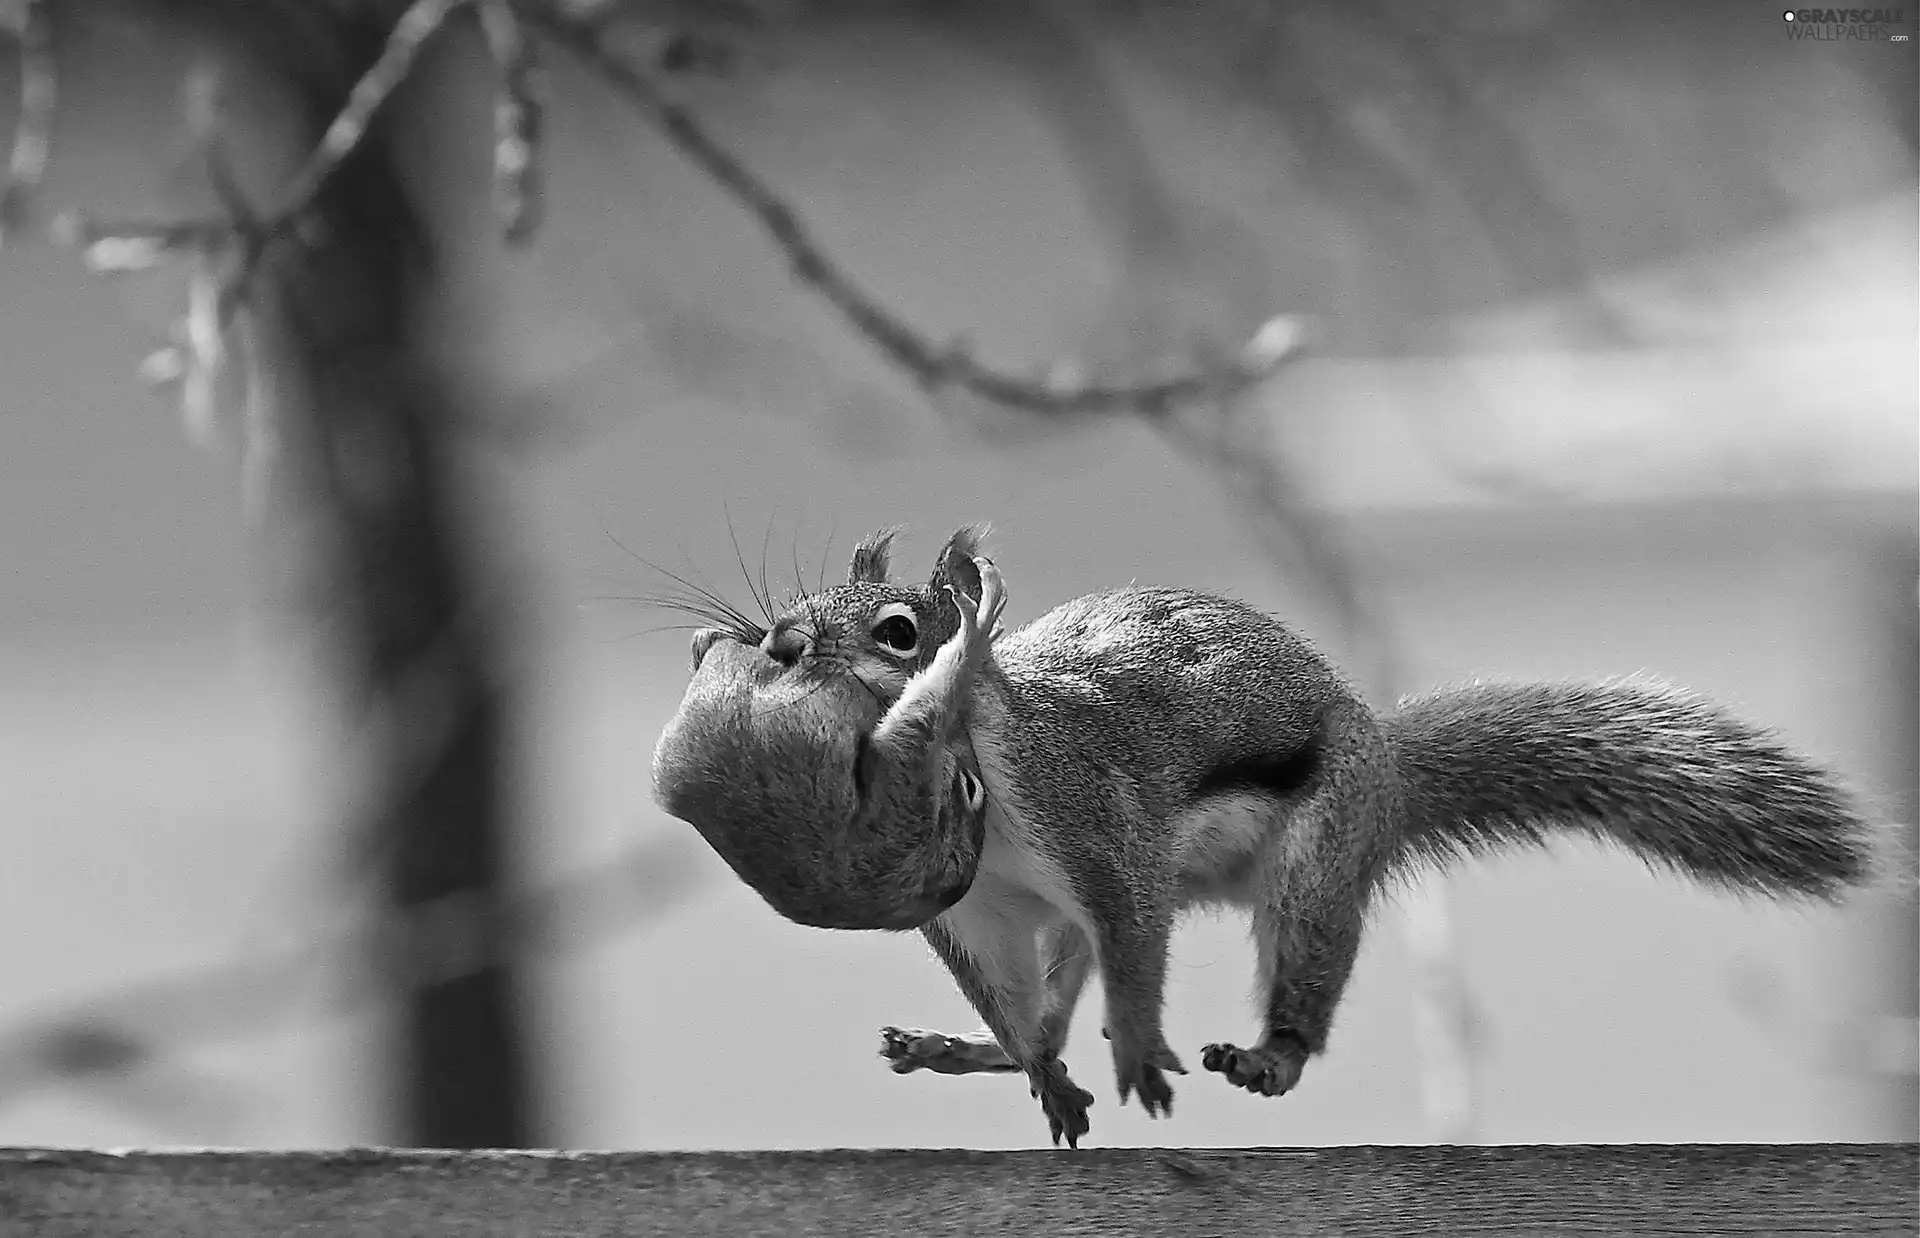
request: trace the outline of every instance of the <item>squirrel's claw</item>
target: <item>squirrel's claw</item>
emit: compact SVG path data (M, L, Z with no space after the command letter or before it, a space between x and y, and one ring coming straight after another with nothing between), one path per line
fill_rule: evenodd
M1208 1044L1202 1051L1202 1063L1205 1069L1224 1075L1230 1083L1257 1095L1278 1096L1290 1090L1299 1081L1307 1056L1304 1047L1288 1037L1277 1042L1269 1040L1251 1050L1225 1043Z
M1074 1084L1060 1059L1052 1058L1030 1072L1030 1093L1039 1100L1048 1122L1052 1142L1056 1148L1064 1137L1068 1147L1077 1149L1079 1138L1089 1133L1090 1125L1086 1110L1095 1102L1092 1094Z
M981 583L978 625L991 638L999 634L999 623L1007 598L1004 579L994 563L986 557L976 557L973 561L980 575Z
M960 613L961 627L955 639L961 642L969 657L984 656L988 646L1003 633L999 620L1006 602L1006 591L1003 578L991 560L977 557L974 562L980 573L980 594L978 598L971 597L949 584L944 587Z
M1174 1053L1164 1045L1131 1061L1123 1061L1120 1053L1116 1052L1116 1077L1120 1100L1123 1106L1136 1091L1149 1117L1171 1116L1173 1109L1173 1091L1163 1072L1170 1072L1184 1075L1188 1072Z

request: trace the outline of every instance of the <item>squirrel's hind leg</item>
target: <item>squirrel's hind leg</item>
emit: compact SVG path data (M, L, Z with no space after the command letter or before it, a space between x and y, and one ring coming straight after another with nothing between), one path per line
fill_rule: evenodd
M922 1069L942 1074L1007 1073L1020 1071L989 1028L958 1035L929 1030L882 1027L882 1055L895 1073L907 1074ZM1058 1056L1065 1048L1073 1014L1093 965L1092 947L1085 935L1071 921L1040 929L1040 958L1044 987L1040 1025L1041 1054Z
M1094 1097L1071 1080L1044 1028L1042 994L1048 982L1043 973L1037 935L1047 921L1045 905L1036 900L994 898L979 890L923 929L923 933L987 1025L1011 1066L1028 1074L1031 1092L1040 1102L1055 1144L1064 1138L1071 1148L1091 1128L1086 1113Z
M1135 886L1126 904L1094 903L1092 907L1106 1008L1106 1034L1111 1044L1118 1094L1123 1105L1136 1092L1149 1116L1170 1116L1174 1093L1165 1074L1188 1072L1165 1041L1162 1021L1166 972L1174 912L1170 891L1175 883L1171 873L1150 875Z
M1043 1005L1040 1026L1043 1050L1057 1056L1065 1050L1074 1011L1095 962L1092 943L1076 924L1065 920L1040 930L1040 953L1044 985Z
M1329 738L1328 748L1346 754L1323 771L1318 784L1263 844L1255 861L1250 901L1262 996L1262 1038L1250 1049L1223 1042L1205 1046L1202 1066L1254 1094L1283 1095L1297 1083L1308 1058L1323 1051L1362 940L1368 903L1398 831L1401 808L1391 759L1370 717L1328 719L1349 733Z

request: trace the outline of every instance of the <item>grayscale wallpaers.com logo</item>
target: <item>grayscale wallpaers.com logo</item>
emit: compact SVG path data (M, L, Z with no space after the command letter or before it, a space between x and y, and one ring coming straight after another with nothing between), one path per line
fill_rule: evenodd
M1902 8L1851 9L1808 8L1783 11L1790 38L1820 41L1908 41L1906 10Z

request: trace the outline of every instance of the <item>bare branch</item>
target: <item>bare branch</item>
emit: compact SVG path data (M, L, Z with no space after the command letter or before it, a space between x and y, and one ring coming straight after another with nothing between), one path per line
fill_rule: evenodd
M210 62L202 62L188 71L183 90L183 108L187 130L199 147L215 197L240 234L247 236L258 235L261 229L259 213L240 187L226 150L222 85L217 68Z
M240 300L267 248L295 234L335 169L356 149L376 111L403 81L424 42L443 25L453 11L476 0L415 0L395 25L378 60L361 77L311 155L281 195L280 204L257 220L241 217L163 221L101 221L70 214L56 222L56 238L82 248L90 266L98 270L130 270L148 266L164 258L239 244L243 257L221 297L229 308ZM201 123L212 125L212 106L190 103L190 117L204 106Z
M245 198L225 152L218 76L209 65L197 65L188 73L184 93L186 127L203 152L210 184L220 204L220 217L165 221L102 221L67 212L53 222L54 240L79 248L88 267L106 273L138 272L181 257L191 261L186 312L176 326L174 344L148 356L140 366L141 377L153 385L180 384L181 411L188 436L205 447L216 441L216 389L229 364L228 334L250 304L250 284L271 248L299 235L330 177L360 144L375 113L404 80L425 41L462 5L479 4L486 10L488 36L513 63L512 94L517 101L527 94L528 55L512 51L511 37L518 34L517 19L502 0L416 0L397 21L375 63L357 80L347 99L271 211L260 212ZM246 392L241 445L245 502L254 510L272 450L262 366L246 350L255 333L243 328L240 335ZM537 132L537 116L522 109L513 122L516 136ZM17 0L27 24L31 26L35 0ZM530 154L520 162L520 175L531 169Z
M202 444L210 444L214 437L216 384L225 370L227 358L226 337L227 324L222 312L222 275L217 266L218 251L204 251L196 255L187 293L188 308L183 321L185 337L185 368L182 377L182 411L190 436Z
M55 242L80 250L83 263L98 273L119 273L148 269L168 259L222 244L232 239L235 225L226 219L189 219L158 221L98 221L77 212L65 211L56 216L50 229Z
M550 35L586 62L631 103L683 154L758 220L789 259L795 277L825 298L862 335L927 389L959 388L1003 406L1040 414L1125 413L1156 417L1189 402L1233 398L1271 377L1296 351L1301 333L1294 319L1274 318L1229 363L1133 386L1020 378L983 365L961 346L943 346L916 332L865 292L825 251L785 200L706 131L688 110L668 99L651 77L605 39L600 27L543 13L540 20Z
M479 0L479 18L500 76L495 106L494 199L509 243L525 243L537 228L541 213L541 174L539 158L545 106L539 91L539 68L536 48L524 29L509 0Z
M244 369L244 391L241 424L240 489L242 517L256 523L265 517L268 487L280 450L280 436L276 416L278 403L273 399L275 371L266 361L259 326L260 308L254 307L235 322L238 350Z
M1404 940L1408 948L1412 1013L1420 1065L1421 1089L1430 1138L1447 1143L1474 1143L1478 1134L1479 1070L1485 1047L1481 1011L1464 973L1452 913L1449 883L1434 874L1395 897Z
M667 98L648 74L603 39L605 13L562 8L537 12L544 29L594 67L683 153L761 222L787 256L796 277L819 293L874 345L929 390L960 389L1007 407L1043 414L1118 413L1155 417L1192 401L1231 399L1269 378L1298 349L1300 325L1288 318L1273 318L1230 361L1196 365L1184 374L1128 385L1081 381L1072 366L1056 365L1042 378L1019 377L984 365L962 347L936 343L908 326L869 295L825 252L790 205L708 133L692 114ZM404 79L423 44L462 5L475 6L502 79L495 109L495 193L510 242L526 239L538 223L538 144L544 124L534 49L512 0L415 0L396 24L377 62L367 71L275 208L257 217L242 203L213 138L212 103L205 105L210 171L227 212L225 219L106 223L69 216L57 229L97 271L145 270L178 254L194 255L211 272L227 250L238 256L219 278L212 330L224 332L266 250L295 232L329 177L360 142L374 113ZM204 364L220 360L216 339L203 314L189 315L187 352L177 357L155 356L144 369L156 374L179 373L187 388L190 416L198 416Z
M0 0L0 30L12 36L17 43L20 66L20 108L4 186L0 186L0 244L24 223L31 197L43 178L48 160L57 99L57 74L54 54L52 20L43 0Z
M329 126L311 157L295 178L273 218L283 222L298 218L313 204L332 172L358 146L374 114L405 78L422 46L445 22L452 12L472 0L415 0L392 29L380 57L355 84L344 106Z

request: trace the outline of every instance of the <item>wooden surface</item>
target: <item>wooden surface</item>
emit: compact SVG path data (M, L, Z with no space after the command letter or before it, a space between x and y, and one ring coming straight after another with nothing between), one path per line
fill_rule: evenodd
M879 1151L559 1154L389 1151L117 1153L0 1149L0 1236L62 1238L68 1235L213 1236L460 1235L869 1235L972 1234L1100 1235L1519 1234L1913 1234L1920 1230L1920 1161L1915 1145L1396 1147L1220 1150L1122 1149L1051 1152Z

